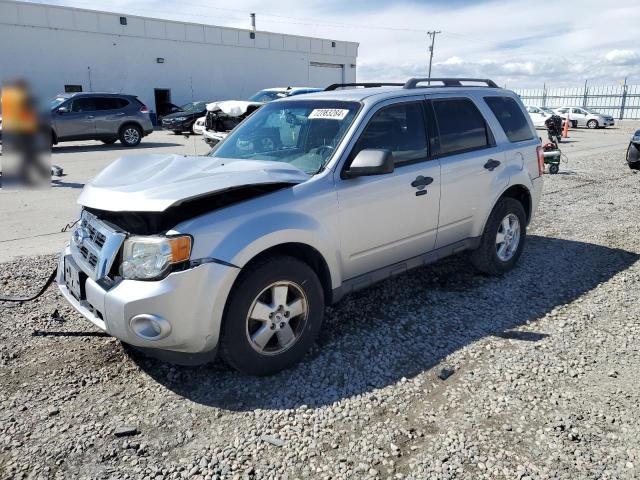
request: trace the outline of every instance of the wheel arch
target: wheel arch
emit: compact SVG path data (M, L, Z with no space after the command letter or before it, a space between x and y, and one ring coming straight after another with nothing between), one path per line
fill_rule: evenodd
M495 203L496 203L502 198L508 197L513 198L517 200L522 204L526 215L527 225L530 221L532 216L532 197L529 189L525 186L521 184L515 184L506 189L498 198Z
M284 255L293 257L307 264L317 274L323 289L325 304L329 306L332 302L332 285L331 272L328 263L320 252L315 248L305 243L297 242L289 242L272 246L263 250L252 257L241 269L245 270L256 263L270 256ZM232 288L236 285L240 276L239 274Z

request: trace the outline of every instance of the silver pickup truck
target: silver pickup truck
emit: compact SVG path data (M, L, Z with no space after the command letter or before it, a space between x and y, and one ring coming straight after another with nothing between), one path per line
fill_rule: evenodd
M534 127L517 95L488 80L458 79L411 79L403 86L339 89L279 100L267 104L245 120L207 156L151 155L120 158L100 173L80 194L81 218L61 256L57 281L63 296L97 327L131 345L209 358L215 351L239 371L257 375L271 374L299 362L322 328L324 306L340 300L345 294L459 252L471 250L470 259L480 272L498 276L513 268L523 250L527 227L539 202L542 188L543 156Z

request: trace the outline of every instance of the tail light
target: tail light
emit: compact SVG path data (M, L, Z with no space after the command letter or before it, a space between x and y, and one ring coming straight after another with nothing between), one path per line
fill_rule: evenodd
M141 108L140 107L140 112L143 113L149 113L149 110L147 106L143 104Z
M542 147L543 146L537 146L536 150L537 154L538 162L538 166L539 176L542 176L544 171L544 153Z

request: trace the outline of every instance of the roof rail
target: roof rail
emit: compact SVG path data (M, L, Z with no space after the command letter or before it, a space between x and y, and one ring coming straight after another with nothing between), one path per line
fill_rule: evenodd
M467 86L469 85L464 85L460 82L472 82L485 83L487 87L495 88L499 88L495 82L489 79L467 78L411 78L404 84L404 88L407 89L420 88L417 84L428 82L441 82L446 87L458 87Z
M407 85L403 83L398 83L376 82L372 83L371 81L367 83L339 83L330 85L323 90L326 91L331 91L336 90L340 88L347 87L357 87L370 88L386 86L403 86Z

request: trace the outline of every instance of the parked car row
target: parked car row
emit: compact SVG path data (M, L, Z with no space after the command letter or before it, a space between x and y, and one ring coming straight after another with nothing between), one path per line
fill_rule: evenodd
M56 144L60 142L84 140L99 140L106 144L112 144L119 140L124 146L131 147L137 146L143 138L153 132L154 128L149 113L149 109L134 95L107 93L79 92L60 94L50 100L51 122L51 143ZM172 131L177 134L188 132L199 135L209 131L208 143L215 144L244 118L261 106L272 100L298 94L314 92L322 89L307 87L288 87L261 90L244 102L233 101L209 103L205 101L194 101L181 106L170 104L163 104L159 123L163 129ZM205 124L209 117L209 127ZM207 112L215 112L208 116Z
M614 126L615 122L613 116L602 114L590 109L579 107L562 107L553 109L544 107L528 106L527 110L535 126L539 128L544 128L546 122L549 117L555 114L563 118L563 124L568 117L572 128L585 127L592 129Z
M204 140L211 146L213 146L226 137L229 132L243 120L265 104L274 100L309 93L323 91L319 88L309 87L284 87L270 88L259 91L250 97L246 101L238 100L231 100L211 103L207 105L207 113L205 121L205 128L203 132Z

